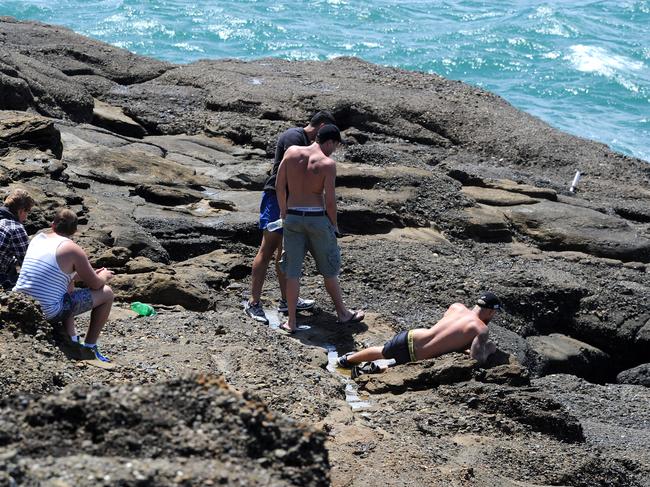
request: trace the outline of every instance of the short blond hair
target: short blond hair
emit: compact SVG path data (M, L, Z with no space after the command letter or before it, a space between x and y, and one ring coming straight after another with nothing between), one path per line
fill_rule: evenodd
M18 211L21 210L31 211L31 210L35 204L35 201L26 190L22 189L15 189L8 194L4 201L4 206L8 208L13 214L17 215Z

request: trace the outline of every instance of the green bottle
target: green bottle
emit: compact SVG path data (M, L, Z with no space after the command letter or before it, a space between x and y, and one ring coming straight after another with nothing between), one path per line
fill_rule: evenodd
M139 302L133 302L130 306L131 309L137 313L142 316L149 316L156 315L156 311L151 305Z

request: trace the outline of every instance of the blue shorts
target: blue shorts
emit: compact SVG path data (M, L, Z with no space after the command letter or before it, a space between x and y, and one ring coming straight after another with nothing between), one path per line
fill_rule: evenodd
M91 310L93 309L93 303L91 291L90 289L75 289L72 294L66 293L63 297L63 306L61 312L53 318L47 321L54 322L59 322L71 316L75 316Z
M260 207L259 229L265 230L268 224L279 219L280 219L280 210L276 194L274 191L264 191ZM275 232L282 233L282 228L275 230Z

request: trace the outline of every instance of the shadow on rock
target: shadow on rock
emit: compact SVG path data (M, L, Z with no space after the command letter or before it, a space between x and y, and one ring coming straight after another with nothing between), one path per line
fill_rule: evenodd
M368 326L364 322L347 324L341 324L337 322L337 317L334 313L318 310L315 314L298 320L298 326L303 325L311 327L291 335L305 345L322 347L328 349L333 347L339 350L351 350L355 348L355 336L368 330ZM281 324L287 320L282 314L280 317Z

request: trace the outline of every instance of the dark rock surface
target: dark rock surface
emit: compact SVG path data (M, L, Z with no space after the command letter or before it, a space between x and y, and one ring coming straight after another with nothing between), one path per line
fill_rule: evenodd
M181 423L167 430L164 456L122 456L102 437L73 437L61 417L49 433L24 441L13 434L28 420L19 398L35 408L85 403L74 389L93 384L86 396L105 402L123 393L131 411L149 407L137 402L142 394L163 405L171 401L162 382L197 398L197 384L186 379L189 373L221 374L232 387L257 394L269 409L315 426L329 435L327 443L333 485L403 484L408 485L648 485L648 388L636 385L595 385L567 375L535 376L566 371L600 383L647 361L650 324L650 165L554 129L485 91L433 75L408 72L342 57L326 62L209 60L178 66L141 57L53 26L0 18L0 191L24 186L38 201L25 226L30 234L47 227L55 209L65 204L78 213L81 225L76 239L97 266L108 266L118 274L112 282L118 301L101 340L120 368L111 371L73 360L69 347L42 320L32 302L5 296L0 302L0 387L10 444L0 442L0 476L19 475L33 486L45 480L71 485L152 482L163 485L205 481L235 483L230 466L238 466L239 483L290 483L327 481L327 459L316 444L313 465L282 460L251 464L249 452L239 450L230 463L186 454L195 439ZM318 109L331 109L350 144L338 151L337 189L343 265L341 280L346 302L369 311L365 324L339 328L312 261L306 261L302 295L318 299L319 312L301 318L312 327L295 341L247 320L239 307L260 237L257 222L261 188L270 168L276 137L283 129L302 124ZM326 347L341 352L382 343L398 330L432 324L453 301L468 304L486 287L500 295L507 310L490 325L502 357L486 369L457 354L360 379L370 405L354 413L344 401L349 380L327 371ZM137 299L157 306L159 316L137 320L126 305ZM272 268L266 283L264 306L273 310L279 293ZM55 455L57 441L89 449L98 438L97 454L84 450ZM119 401L106 406L109 424L121 431ZM577 195L567 191L576 168L585 174ZM76 476L76 465L92 464L93 480ZM55 478L55 471L71 472L71 478ZM41 456L23 457L28 446ZM27 464L37 458L40 472ZM565 354L558 367L557 349Z
M641 385L646 387L650 387L650 364L646 363L619 373L616 378L616 381L620 384L628 384Z
M9 476L19 485L32 484L57 478L74 486L92 479L106 482L163 484L187 482L202 483L208 480L231 484L242 483L249 485L329 485L328 457L324 446L325 434L296 425L291 419L277 415L249 394L236 392L221 379L198 377L142 386L127 386L96 390L76 387L57 395L35 400L19 397L0 403L0 423L4 426L0 441L4 448L5 478ZM119 462L154 458L165 466L161 473L158 468L136 469L128 466L110 474L101 460L113 466ZM84 468L60 471L60 467L71 464L82 453L85 457ZM46 465L33 468L47 456Z
M594 381L613 379L608 374L612 358L597 348L561 334L552 334L547 336L533 336L526 339L528 343L528 359L526 363L535 375L546 375L556 373L568 373Z

